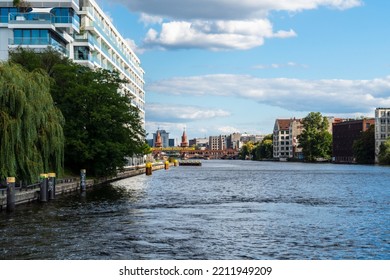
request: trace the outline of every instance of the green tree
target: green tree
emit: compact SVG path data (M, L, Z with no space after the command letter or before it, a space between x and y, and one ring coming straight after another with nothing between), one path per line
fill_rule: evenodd
M239 158L244 160L245 159L251 158L253 154L252 153L253 150L255 146L253 143L253 142L250 141L245 144L244 144L240 150L239 154Z
M16 49L10 51L10 61L21 65L29 71L32 71L38 68L42 69L52 78L54 71L54 67L59 64L63 64L68 65L71 63L69 59L61 55L57 51L50 47L41 52L34 52L33 50L20 47Z
M65 132L66 140L65 159L66 165L75 171L86 167L93 175L100 176L115 175L118 168L123 167L127 162L126 157L130 157L140 153L146 152L144 144L144 132L138 109L131 105L131 101L128 97L119 95L118 90L123 82L118 73L100 69L94 71L77 65L67 65L59 64L54 67L53 77L56 81L52 92L53 96L66 119Z
M63 173L64 138L63 129L64 120L62 114L54 105L53 100L50 94L50 80L45 72L38 70L29 72L18 65L6 63L2 63L0 67L0 172L1 179L7 176L14 176L21 180L25 180L31 183L36 181L40 173L54 171L60 175Z
M57 52L50 49L39 53L24 49L19 49L11 53L11 60L22 65L31 71L38 68L44 69L52 78L51 94L56 104L63 114L66 121L64 129L65 137L65 166L75 172L83 168L87 169L88 174L99 176L112 175L127 162L126 158L136 155L145 154L148 150L144 143L144 132L138 109L131 105L130 97L119 95L119 89L126 81L120 78L118 73L100 69L94 70L78 65L63 57Z
M320 158L327 159L331 159L332 143L332 137L328 130L329 124L327 118L322 116L320 112L310 112L303 120L303 126L304 130L298 137L299 143L299 147L301 147L305 160L311 162L315 161Z
M28 1L24 0L13 0L13 6L18 8L20 12L24 13L28 11L28 10L31 6L31 5Z
M379 154L378 156L379 164L386 165L390 165L390 138L388 138L385 142L381 144Z
M254 159L259 160L265 159L269 159L273 158L273 135L271 134L266 136L265 136L261 143L254 148Z
M353 152L357 163L366 164L371 164L375 162L375 130L373 124L369 129L363 132L362 133L360 138L359 139L354 141L353 146Z

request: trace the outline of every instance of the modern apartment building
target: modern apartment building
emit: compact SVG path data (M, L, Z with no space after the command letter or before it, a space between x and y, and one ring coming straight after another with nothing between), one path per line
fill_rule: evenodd
M28 0L29 8L21 10L13 7L13 0L0 0L0 61L8 59L9 51L20 46L36 50L51 47L78 63L93 68L97 67L105 69L118 71L128 82L121 90L121 94L131 98L132 105L138 107L144 125L145 110L144 71L141 66L140 60L126 42L107 16L94 0L62 0L46 1Z
M387 140L390 136L390 108L377 108L375 111L375 161L377 164L378 160L378 156L380 149L381 144Z
M273 157L281 160L285 160L289 158L302 158L302 149L298 147L298 136L303 132L303 127L302 120L293 118L294 119L277 119L275 122L273 134Z
M359 120L351 120L337 123L333 123L333 148L332 153L333 161L337 163L354 163L355 161L353 150L353 143L361 137L361 133L369 129L371 125L375 124L375 119L361 119Z

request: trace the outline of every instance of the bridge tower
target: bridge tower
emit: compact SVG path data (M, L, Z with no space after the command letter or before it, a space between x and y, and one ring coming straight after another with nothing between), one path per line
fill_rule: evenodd
M185 129L184 129L182 137L181 146L181 147L186 148L184 147L188 147L188 142L186 133Z
M156 140L155 143L155 147L157 148L161 148L162 146L162 141L161 137L160 132L161 131L157 130Z

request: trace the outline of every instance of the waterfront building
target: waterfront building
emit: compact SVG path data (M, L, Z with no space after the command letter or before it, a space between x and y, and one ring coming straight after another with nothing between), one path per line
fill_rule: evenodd
M371 125L375 125L375 119L361 119L359 120L351 120L342 122L338 122L333 123L333 150L332 148L333 161L337 163L354 163L355 161L353 150L353 143L361 137L361 133L369 129Z
M302 159L303 157L302 150L299 146L298 136L303 132L303 126L302 119L292 118L294 119L276 119L273 132L273 157L278 159L285 160L289 158L295 158Z
M245 144L249 142L256 143L258 143L262 141L264 137L265 136L259 135L243 134L242 134L240 138L240 141Z
M225 135L221 135L217 136L210 136L209 139L209 150L224 150L227 148L227 144L226 142L227 136Z
M381 144L385 142L390 136L390 108L377 108L375 111L375 162L378 163L378 157L380 149Z
M195 138L190 140L189 141L189 146L192 147L196 146L197 148L201 150L205 150L209 145L209 139L207 138Z
M94 68L100 68L119 71L120 75L128 81L121 90L121 94L130 98L133 106L139 109L143 127L145 123L145 107L144 74L140 60L129 46L126 41L117 30L111 21L94 0L59 0L49 1L27 0L30 8L25 11L15 8L12 0L0 0L0 61L8 60L9 51L21 46L38 51L50 47L79 64Z
M241 134L239 133L235 133L228 135L226 141L227 143L227 148L230 149L238 150L242 147Z

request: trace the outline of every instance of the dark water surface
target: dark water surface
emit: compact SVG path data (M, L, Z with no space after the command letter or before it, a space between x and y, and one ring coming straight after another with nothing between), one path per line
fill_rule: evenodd
M141 175L88 191L85 196L74 194L60 197L55 201L43 205L38 203L18 207L14 214L0 213L0 259L236 259L390 259L390 167L346 165L234 161L204 161L202 167L179 167L154 172L152 176Z

